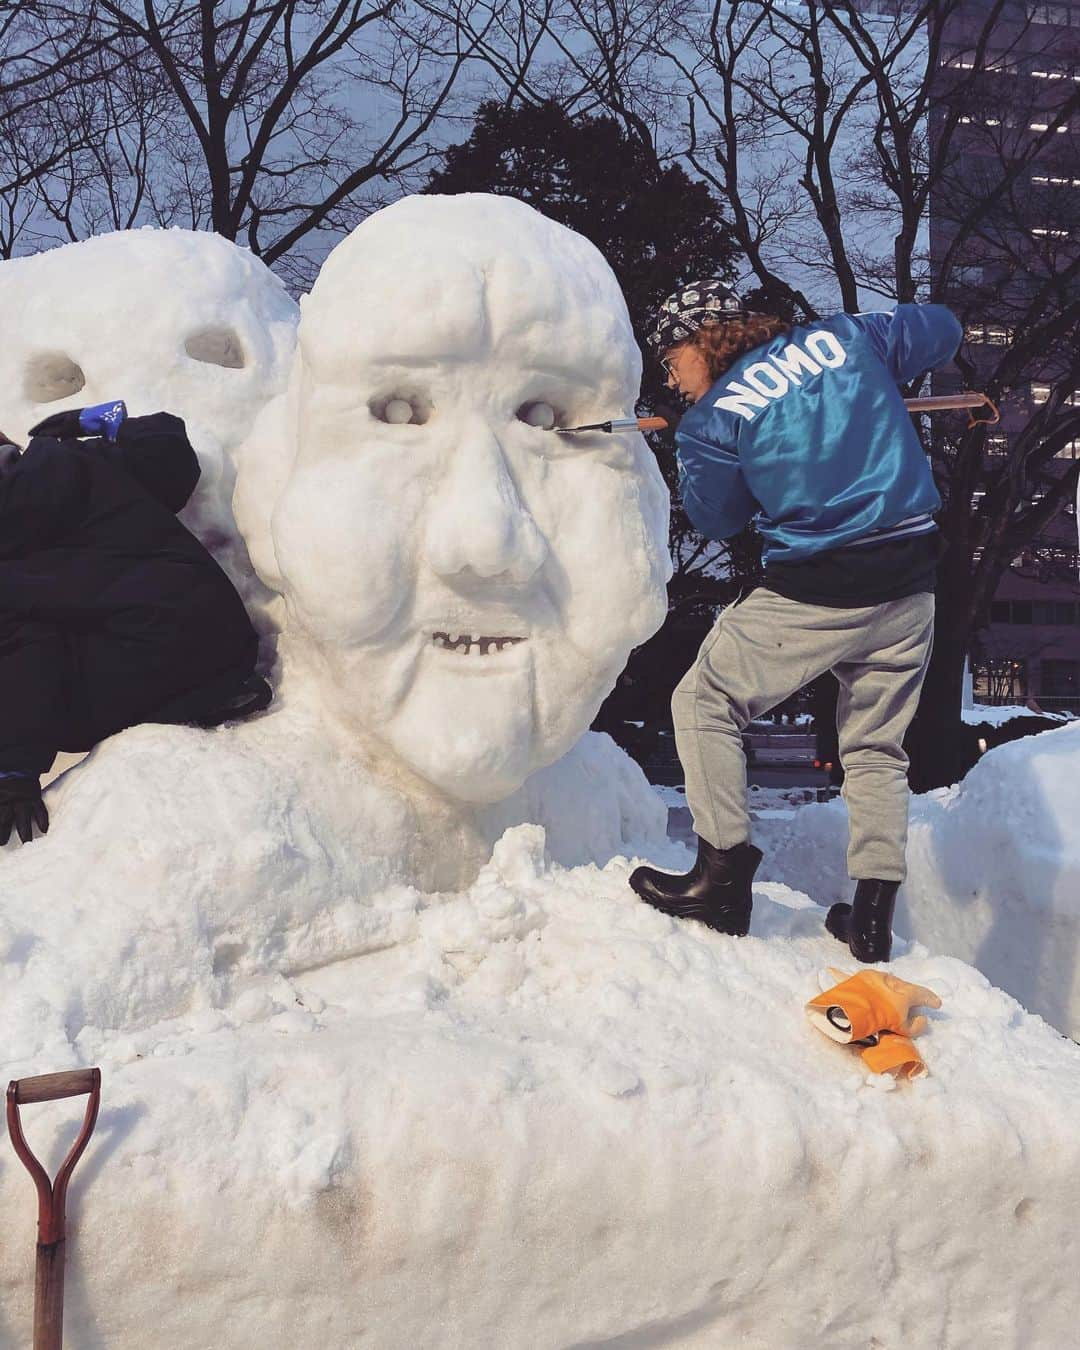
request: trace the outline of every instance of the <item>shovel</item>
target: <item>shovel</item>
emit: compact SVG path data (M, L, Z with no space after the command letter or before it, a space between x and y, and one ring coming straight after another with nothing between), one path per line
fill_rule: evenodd
M16 1153L31 1175L37 1188L39 1207L36 1267L33 1350L62 1350L65 1243L65 1205L67 1189L74 1168L88 1144L96 1122L100 1099L101 1071L96 1068L63 1072L10 1081L7 1092L7 1122L12 1143ZM22 1130L19 1107L24 1104L50 1101L88 1094L89 1098L81 1130L53 1181L28 1147Z

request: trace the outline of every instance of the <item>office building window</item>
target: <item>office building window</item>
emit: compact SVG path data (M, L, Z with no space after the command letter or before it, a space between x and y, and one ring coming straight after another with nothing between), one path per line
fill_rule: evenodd
M1060 698L1075 698L1080 692L1080 661L1065 659L1043 659L1041 663L1040 694L1047 697Z
M1013 339L1013 329L999 325L986 325L976 324L967 326L965 330L965 339L969 342L982 343L990 345L1007 346Z
M1080 620L1080 606L1076 601L1042 600L998 600L991 603L990 612L990 622L996 624L1038 625L1061 627L1076 626Z
M1060 4L1039 4L1027 6L1027 17L1032 23L1068 27L1072 19L1072 13L1069 6ZM1079 15L1076 21L1080 21Z
M1046 403L1051 395L1051 386L1043 384L1032 384L1030 388L1032 402L1038 405ZM1080 406L1080 389L1072 391L1063 401L1065 406Z

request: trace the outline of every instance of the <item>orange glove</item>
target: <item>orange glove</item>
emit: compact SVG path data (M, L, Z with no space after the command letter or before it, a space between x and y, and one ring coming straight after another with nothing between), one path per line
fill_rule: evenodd
M830 967L829 974L841 982L806 1003L806 1011L812 1023L832 1039L844 1044L861 1041L880 1032L898 1033L900 1037L913 1037L928 1027L926 1016L911 1016L912 1007L919 1005L935 1008L941 1007L941 999L930 989L907 982L889 973L863 969L847 979L843 971Z
M886 1032L873 1039L874 1043L865 1046L860 1052L863 1062L870 1072L878 1074L889 1072L911 1079L926 1075L927 1070L919 1052L910 1039L904 1036Z

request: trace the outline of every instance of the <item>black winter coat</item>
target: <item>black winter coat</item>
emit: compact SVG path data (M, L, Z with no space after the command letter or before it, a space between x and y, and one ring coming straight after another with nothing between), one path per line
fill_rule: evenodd
M199 480L199 465L180 418L160 413L124 421L115 444L101 439L62 440L35 436L16 465L0 478L0 770L47 771L58 749L82 751L122 728L146 721L180 721L233 692L254 668L258 641L238 594L213 558L176 518Z

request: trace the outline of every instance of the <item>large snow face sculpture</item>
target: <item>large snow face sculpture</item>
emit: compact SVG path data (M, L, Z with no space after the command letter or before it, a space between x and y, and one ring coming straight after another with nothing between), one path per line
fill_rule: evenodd
M620 290L605 260L586 240L511 198L467 196L407 198L369 218L330 255L304 304L287 408L269 410L254 438L261 449L272 422L291 428L294 440L275 480L259 459L241 478L237 509L258 569L287 598L293 635L286 638L286 663L315 673L323 706L348 727L387 746L401 763L452 797L478 803L502 800L537 769L556 760L583 734L633 647L656 630L666 610L668 493L641 435L562 437L553 429L633 413L641 362Z
M21 441L32 424L57 411L123 397L133 415L166 409L183 417L202 465L202 480L183 520L226 562L242 587L244 565L232 521L233 453L261 408L283 388L294 346L298 309L274 275L256 257L219 236L198 231L145 229L108 234L0 265L0 310L7 318L0 354L0 429Z

